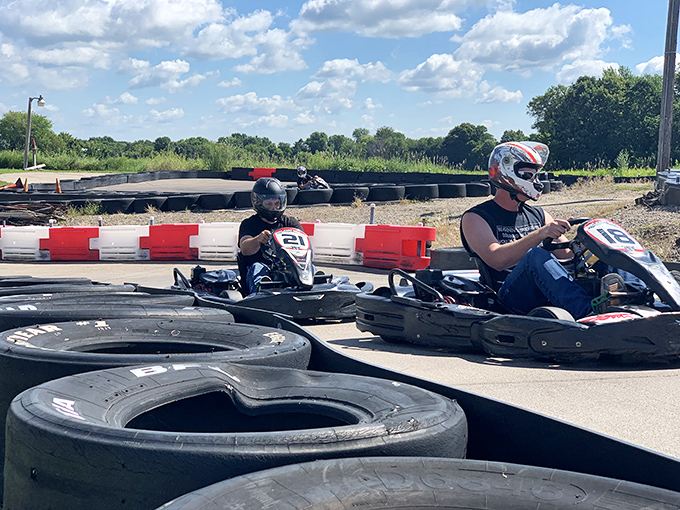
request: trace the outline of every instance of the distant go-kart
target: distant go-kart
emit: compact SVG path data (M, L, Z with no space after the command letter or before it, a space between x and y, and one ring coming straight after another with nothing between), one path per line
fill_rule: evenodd
M199 266L194 268L191 280L187 279L176 267L174 271L174 284L171 288L178 290L190 291L196 294L201 304L218 303L238 304L254 308L274 311L302 321L325 320L354 320L356 312L355 297L360 292L373 290L372 284L365 282L350 285L348 276L335 277L325 274L314 274L311 243L305 232L295 228L282 228L275 231L270 239L270 245L267 251L271 260L271 281L261 283L260 290L253 294L247 295L240 275L244 275L244 267L239 253L239 271L227 270L206 271Z
M632 273L644 282L645 288L615 293L620 305L604 313L576 320L564 309L550 306L537 308L525 316L509 313L499 301L496 294L486 282L485 275L475 270L462 271L420 270L413 276L399 269L392 270L388 278L389 285L357 296L357 329L378 335L388 342L405 342L457 351L484 351L493 356L509 358L531 358L564 361L604 358L619 362L668 361L677 359L680 354L680 290L675 271L671 272L655 254L646 250L620 226L608 219L573 219L571 224L579 224L575 237L567 243L544 242L543 248L550 250L569 247L575 255L571 263L575 280L592 295L599 294L600 277L592 266L597 260Z

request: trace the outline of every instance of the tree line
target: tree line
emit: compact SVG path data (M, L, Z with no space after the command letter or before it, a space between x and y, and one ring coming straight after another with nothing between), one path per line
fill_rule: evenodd
M65 132L53 133L51 120L41 115L32 114L32 134L41 155L68 155L72 158L93 158L97 160L109 158L150 158L163 154L172 154L187 160L203 159L213 169L227 170L235 154L248 156L254 161L267 161L282 164L303 164L310 159L310 155L342 159L414 162L461 170L485 170L489 154L496 144L507 141L536 140L546 143L552 149L548 169L556 170L653 166L656 159L662 86L662 77L658 75L635 76L628 68L606 69L600 78L582 76L569 86L560 85L551 87L542 95L532 98L526 110L534 118L533 133L526 134L519 130L506 130L499 141L483 126L464 123L452 128L446 136L412 139L388 126L379 127L372 135L366 128L355 128L351 137L317 131L293 143L275 142L265 137L236 132L213 141L200 136L174 141L167 137L159 137L154 140L118 141L109 136L78 139ZM0 151L24 151L27 112L8 111L0 120ZM671 162L680 159L680 146L676 145L671 152ZM677 116L680 92L676 87L674 107ZM679 123L674 123L673 139L677 140Z

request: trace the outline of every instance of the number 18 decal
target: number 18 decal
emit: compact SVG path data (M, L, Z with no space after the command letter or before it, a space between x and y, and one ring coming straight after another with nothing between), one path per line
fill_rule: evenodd
M619 225L609 220L603 219L599 219L588 222L584 227L586 233L600 243L608 246L613 249L624 251L644 251L643 247Z

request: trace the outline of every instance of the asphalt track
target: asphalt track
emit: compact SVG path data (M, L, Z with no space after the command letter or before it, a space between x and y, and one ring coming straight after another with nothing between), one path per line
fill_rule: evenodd
M506 402L546 415L680 459L680 361L667 365L627 366L605 365L593 362L570 365L495 358L472 354L459 355L426 348L387 344L378 337L358 331L353 322L307 325L309 330L331 346L348 355L366 362L459 388L463 390ZM0 275L20 274L41 277L83 276L98 281L113 283L135 283L157 287L172 285L172 268L177 267L187 276L196 263L179 262L59 263L45 262L23 263L0 261ZM352 282L369 281L376 286L386 285L388 272L354 266L320 266L326 273L349 276ZM247 189L252 184L226 180L220 184L235 189ZM181 188L199 189L209 183L192 183L182 180ZM161 183L178 190L177 183L172 181L153 181L155 191ZM200 262L207 269L231 266L229 264ZM29 182L40 182L37 174L29 174ZM49 174L44 182L51 182L55 174Z

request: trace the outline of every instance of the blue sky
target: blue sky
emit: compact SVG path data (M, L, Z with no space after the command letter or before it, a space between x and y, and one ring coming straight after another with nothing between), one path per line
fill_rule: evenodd
M555 84L569 85L580 75L599 76L605 67L627 66L635 73L662 74L668 1L588 0L576 3L555 3L532 0L253 0L234 1L202 0L0 0L0 112L26 111L29 97L42 94L48 105L35 111L52 119L54 132L67 132L77 137L106 136L129 141L169 136L173 141L198 135L211 140L237 132L269 137L273 142L293 142L315 131L350 136L356 127L367 128L372 133L381 126L389 126L411 138L445 135L463 121L485 126L498 139L506 129L520 129L529 134L533 120L526 112L526 103Z

